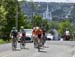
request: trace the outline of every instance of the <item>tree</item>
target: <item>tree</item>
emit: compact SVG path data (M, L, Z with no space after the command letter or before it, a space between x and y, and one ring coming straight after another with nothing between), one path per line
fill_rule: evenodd
M7 19L5 17L7 13L7 12L3 6L3 2L2 4L3 0L2 1L0 0L0 39L3 35L2 31L2 27L3 29L7 23Z
M16 1L14 0L3 0L2 4L3 2L2 6L3 4L3 6L7 12L5 16L6 20L7 20L7 24L6 25L3 29L4 35L6 35L7 38L6 39L9 37L10 32L13 26L14 28L16 25L15 26L16 22ZM22 13L19 2L18 5L18 28L19 28L21 27L19 26L24 26L28 23L25 22L27 22L25 17ZM18 29L18 30L19 30L19 29Z
M42 28L47 31L49 30L49 26L48 21L49 20L46 19L42 20Z
M59 29L58 30L61 35L63 35L66 28L69 28L67 29L71 32L73 32L73 27L70 21L69 20L65 20L59 23Z
M5 7L4 9L2 5L0 7L0 25L3 26L5 25L3 24L7 24L7 20L6 20L5 16L7 13L7 11L5 11Z
M35 15L33 18L34 22L33 20L34 23L33 26L38 26L46 30L47 32L49 29L48 20L43 20L42 16L38 15Z
M36 8L34 3L33 0L31 0L31 8L32 14L31 18L32 28L34 27L34 20L33 17L34 19L34 14L35 8Z
M32 25L36 26L40 26L41 28L42 24L42 17L38 15L34 16L33 18L34 22L33 20L34 24Z
M49 28L49 32L50 30L56 28L54 29L58 29L58 22L56 21L52 21L48 23Z

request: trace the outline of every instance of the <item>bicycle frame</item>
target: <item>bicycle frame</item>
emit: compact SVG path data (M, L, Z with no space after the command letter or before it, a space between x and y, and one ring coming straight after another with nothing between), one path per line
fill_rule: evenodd
M14 37L12 39L12 50L16 50L17 46L17 39L18 38Z
M20 48L23 49L25 48L25 39L21 37L20 42Z

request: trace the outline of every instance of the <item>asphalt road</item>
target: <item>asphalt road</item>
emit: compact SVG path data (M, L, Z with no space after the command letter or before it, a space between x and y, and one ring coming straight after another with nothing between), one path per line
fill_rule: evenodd
M11 44L10 43L6 44L0 45L0 57L75 57L74 55L75 49L75 42L73 41L47 41L45 45L46 47L41 49L41 52L38 52L37 49L34 48L33 43L28 43L26 44L26 48L21 50L19 46L19 45L18 43L17 50L18 51L12 51L11 48Z

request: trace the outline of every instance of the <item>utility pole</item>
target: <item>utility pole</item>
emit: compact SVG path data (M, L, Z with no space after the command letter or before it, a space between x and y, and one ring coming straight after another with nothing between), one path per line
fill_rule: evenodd
M31 20L32 24L32 29L34 26L34 18L33 20L34 14L34 7L35 9L34 3L35 2L31 1L32 2L31 6L32 10L32 22Z
M14 0L16 1L16 21L15 19L16 22L15 23L17 31L18 29L18 0Z

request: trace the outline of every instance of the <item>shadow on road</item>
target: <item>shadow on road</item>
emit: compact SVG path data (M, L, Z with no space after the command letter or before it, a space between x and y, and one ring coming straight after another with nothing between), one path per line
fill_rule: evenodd
M47 51L41 51L39 52L46 53L47 53Z
M22 51L19 49L15 49L17 50L11 50L14 51Z
M22 49L17 49L15 50L11 50L14 51L21 51ZM23 48L23 49L28 50L30 49L28 48Z
M29 48L25 48L23 49L29 50Z
M45 46L44 48L49 48L49 46Z

